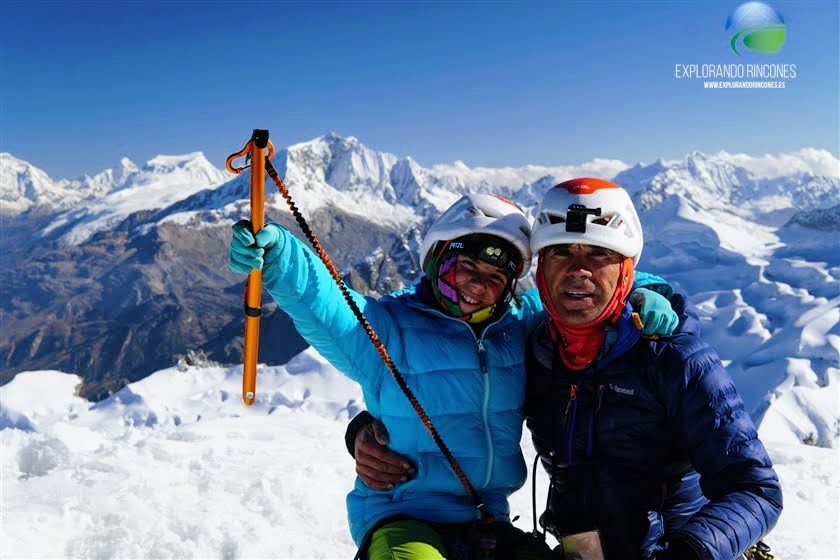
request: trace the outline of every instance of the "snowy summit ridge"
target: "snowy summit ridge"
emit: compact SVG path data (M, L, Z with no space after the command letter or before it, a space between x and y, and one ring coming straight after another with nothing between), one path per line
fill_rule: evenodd
M412 159L370 149L356 138L330 134L277 151L274 162L303 211L310 211L330 205L361 217L374 213L387 223L401 227L416 225L434 216L467 191L492 192L515 200L530 210L550 185L574 176L597 176L614 180L636 193L643 208L649 208L676 193L703 208L727 208L775 216L779 224L792 216L792 209L811 210L837 200L840 162L828 151L809 148L786 154L755 156L723 152L711 155L694 152L681 159L631 167L618 160L598 159L576 166L469 167L461 161L424 168ZM233 177L211 165L200 151L184 155L156 156L139 169L125 157L116 167L82 179L53 181L39 169L8 154L3 154L0 181L0 212L12 216L28 211L43 213L64 212L50 231L61 231L65 241L74 244L140 210L165 210L178 202L177 211L221 211L221 216L239 212L248 196L248 184L244 176ZM267 190L269 207L286 208L269 183Z
M132 174L137 172L137 167L127 158L122 158L118 165L94 175L70 180L65 179L54 181L43 171L24 161L16 158L8 153L1 153L0 158L0 215L16 215L30 210L40 214L45 214L57 212L72 208L84 202L102 197L115 190L121 188Z
M148 161L140 170L124 157L120 169L107 171L97 176L111 178L113 182L102 181L109 186L101 195L88 198L83 206L63 212L42 232L45 236L54 231L61 231L64 239L68 244L76 245L88 239L96 233L114 228L130 215L142 211L163 209L196 192L220 185L227 179L227 175L213 166L200 151L180 156L158 156Z

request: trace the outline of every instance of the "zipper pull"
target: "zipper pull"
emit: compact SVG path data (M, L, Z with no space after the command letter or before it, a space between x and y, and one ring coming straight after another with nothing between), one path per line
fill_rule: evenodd
M600 411L603 400L604 392L604 384L599 384L598 386L596 402L596 410L595 408L596 415Z
M567 421L571 406L576 399L576 394L577 384L572 384L570 387L570 392L569 399L565 408L565 409L562 421L562 425L565 426Z
M486 356L486 351L483 342L480 338L478 341L478 355L480 368L482 373L486 373L488 372Z

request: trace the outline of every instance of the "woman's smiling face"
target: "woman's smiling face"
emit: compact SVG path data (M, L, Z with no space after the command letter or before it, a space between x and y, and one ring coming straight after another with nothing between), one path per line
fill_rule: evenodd
M501 268L474 258L462 254L457 257L455 268L455 288L458 294L461 311L466 315L495 304L505 292L510 281L510 275Z

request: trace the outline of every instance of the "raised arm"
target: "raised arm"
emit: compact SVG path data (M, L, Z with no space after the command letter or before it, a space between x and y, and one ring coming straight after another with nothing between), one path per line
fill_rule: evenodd
M254 236L250 232L248 222L242 221L234 225L230 250L230 267L234 272L246 273L255 268L263 270L263 284L275 301L292 319L300 335L344 374L362 384L366 390L376 390L383 368L378 353L354 315L325 266L315 254L286 230L275 224L269 224ZM350 296L377 331L384 344L392 334L392 325L376 301L349 290Z

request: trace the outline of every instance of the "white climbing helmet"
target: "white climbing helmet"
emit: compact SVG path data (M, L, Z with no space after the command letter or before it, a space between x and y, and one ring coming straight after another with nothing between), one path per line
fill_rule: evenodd
M534 254L548 246L558 244L586 244L607 248L634 259L634 265L638 265L643 247L643 235L641 225L632 201L626 190L611 182L593 178L577 178L556 185L546 193L538 209L531 237L531 247Z
M530 229L529 221L521 209L510 200L493 195L473 193L465 195L448 208L432 225L425 235L421 248L420 261L424 268L429 254L438 242L452 240L472 234L483 234L496 236L510 242L519 253L522 259L522 264L519 274L520 279L529 272L531 260L531 251L529 239Z

